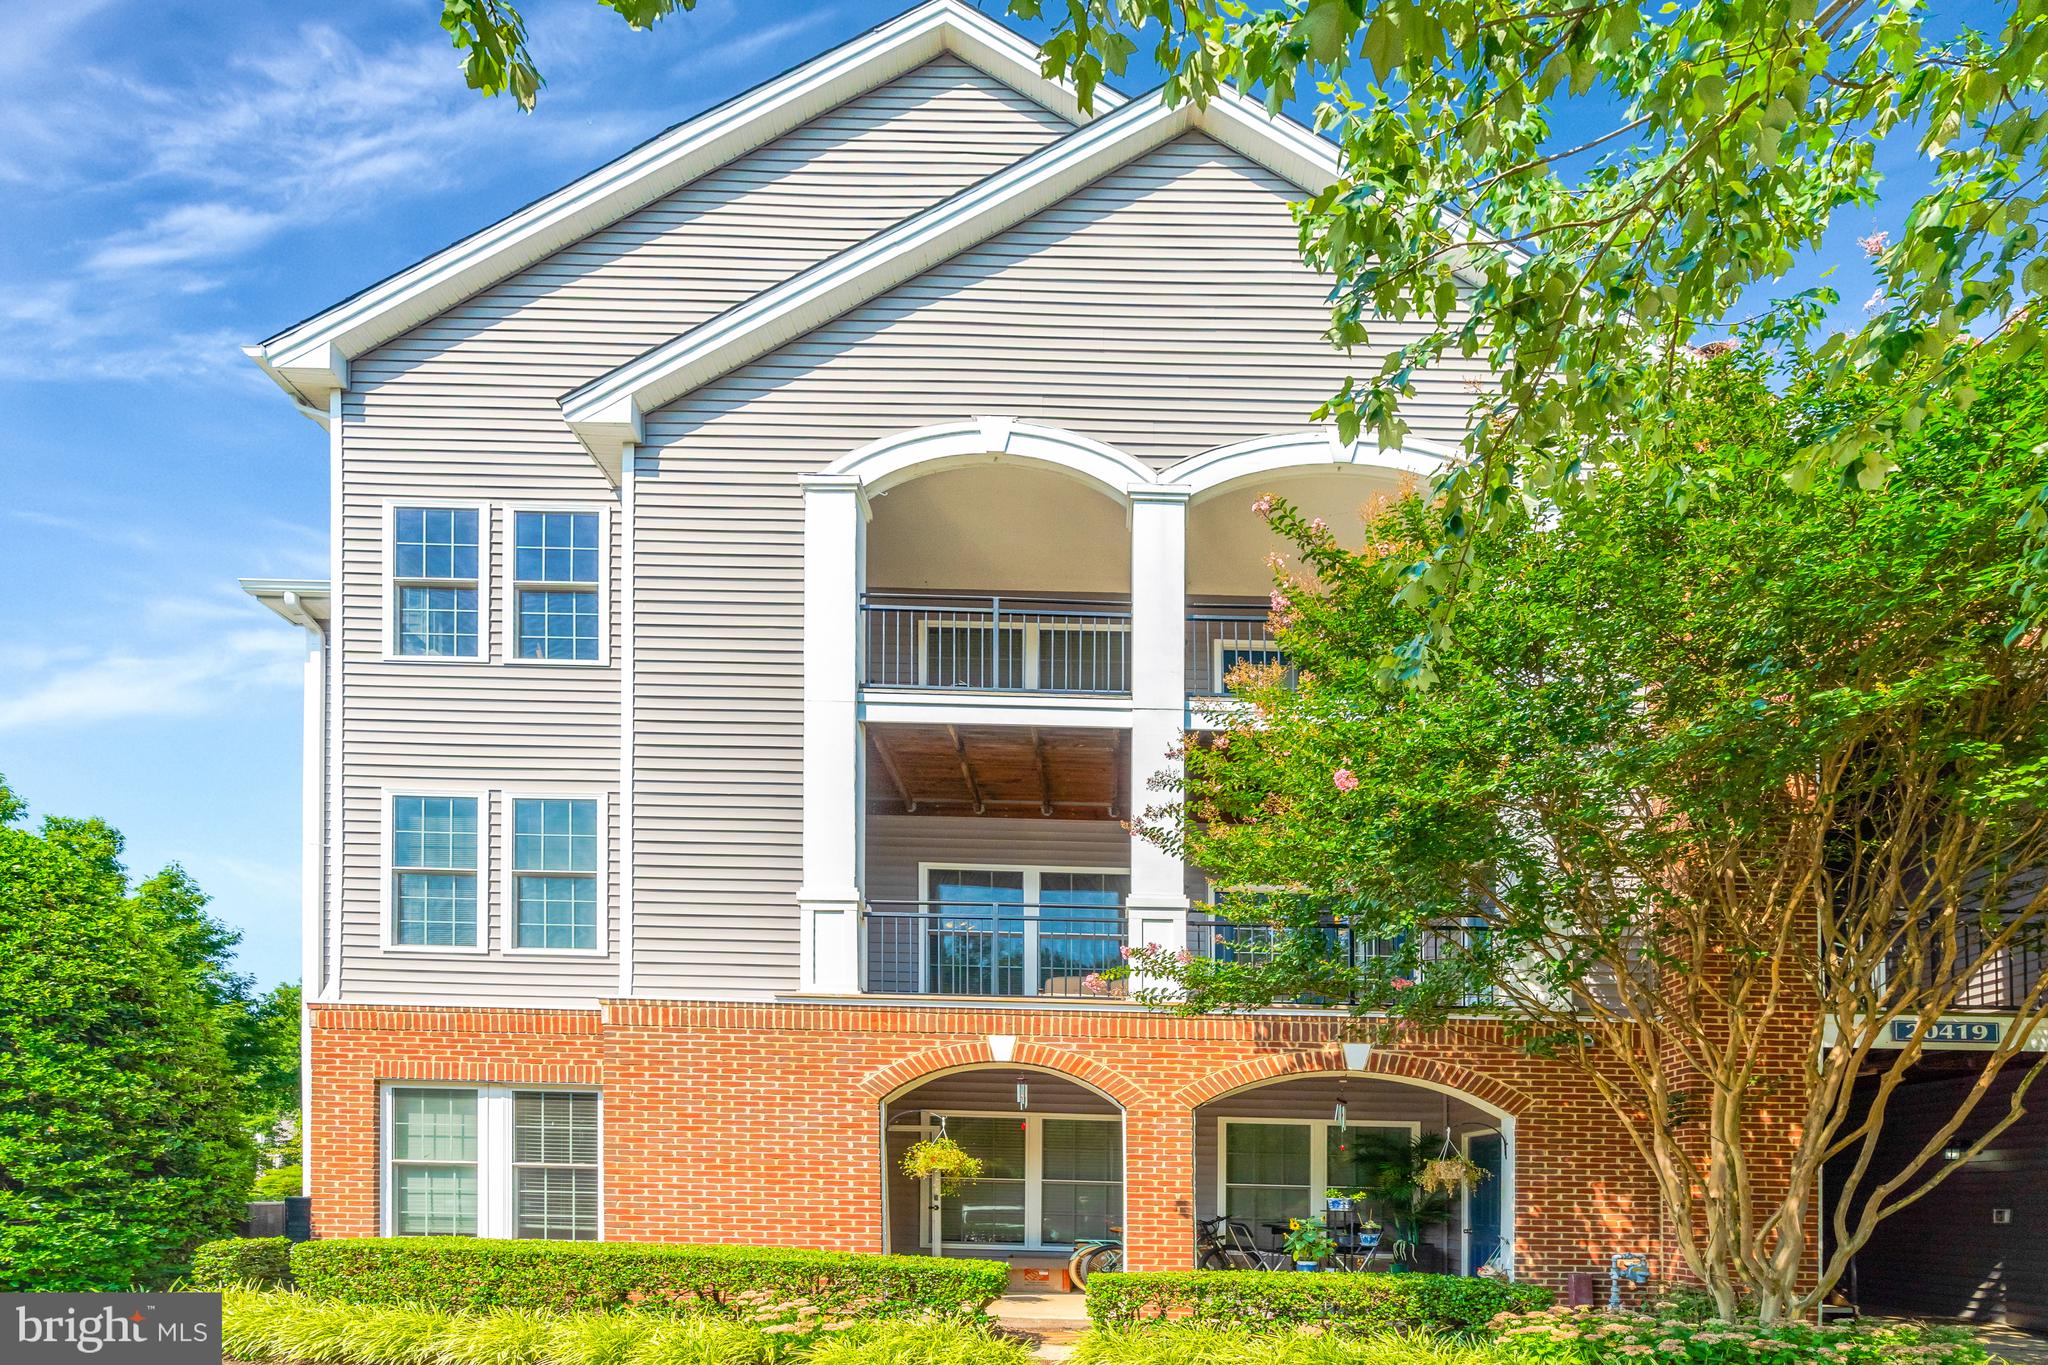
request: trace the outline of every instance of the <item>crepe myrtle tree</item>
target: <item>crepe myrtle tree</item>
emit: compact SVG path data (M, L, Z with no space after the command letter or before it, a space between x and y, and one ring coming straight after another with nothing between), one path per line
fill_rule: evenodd
M1463 456L1437 479L1436 537L1400 565L1421 621L1386 643L1383 668L1424 683L1487 533L1514 517L1518 491L1550 496L1591 463L1621 462L1640 474L1623 491L1657 500L1687 476L1686 452L1663 439L1676 372L1691 346L1746 336L1802 340L1838 300L1830 287L1790 293L1780 283L1799 253L1818 247L1840 213L1878 204L1877 143L1895 134L1932 162L1926 193L1895 205L1901 230L1864 239L1883 286L1857 325L1828 332L1813 356L1830 381L1918 379L1805 426L1777 452L1778 470L1798 483L1880 487L1895 464L1898 439L1925 419L1931 395L1967 404L1961 372L1986 334L2017 353L2040 345L2028 312L2048 291L2042 232L2048 194L2048 0L2001 0L1964 7L1971 25L1945 36L1919 0L1565 0L1276 0L1011 0L1012 12L1056 19L1043 64L1087 93L1147 45L1171 100L1205 101L1227 87L1257 93L1273 108L1303 106L1342 152L1339 180L1297 208L1304 259L1333 278L1331 340L1384 353L1378 368L1354 374L1320 409L1348 440L1363 431L1398 447L1415 375L1448 356L1484 356L1498 381L1477 394ZM2038 570L2048 527L2012 544ZM2022 585L2022 616L2036 613L2039 580Z
M1299 551L1278 566L1272 625L1297 679L1246 666L1213 734L1188 737L1183 774L1146 811L1142 832L1239 891L1218 896L1220 952L1138 954L1133 970L1165 981L1146 1000L1185 1013L1243 1010L1282 1001L1348 1002L1360 1033L1394 1042L1475 1010L1502 1019L1511 1041L1578 1070L1610 1111L1668 1202L1679 1257L1731 1318L1748 1299L1766 1322L1807 1313L1833 1287L1878 1224L1961 1169L1942 1149L1979 1153L2019 1117L2047 1058L2048 973L2041 970L2048 905L2048 666L2038 634L2009 632L2034 490L2048 474L2048 364L1985 360L1967 373L1979 396L1967 412L1941 405L1898 444L1887 496L1790 488L1782 469L1808 435L1891 399L1875 385L1847 394L1812 367L1776 373L1754 350L1685 362L1662 405L1690 458L1672 497L1659 473L1606 465L1557 490L1566 507L1518 497L1477 547L1457 629L1440 642L1433 687L1391 681L1378 661L1413 625L1387 592L1383 566L1428 554L1455 513L1444 494L1423 488L1368 509L1361 544L1264 496L1255 505ZM1873 1163L1888 1107L1940 1020L1998 982L2005 1029L1958 1107L1901 1167ZM1836 1199L1826 1252L1818 1239L1823 1164ZM2002 1073L2018 1077L2008 1100L1984 1102Z

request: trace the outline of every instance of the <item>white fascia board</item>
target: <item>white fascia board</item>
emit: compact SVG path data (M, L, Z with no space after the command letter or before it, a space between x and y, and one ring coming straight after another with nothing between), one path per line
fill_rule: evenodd
M1191 105L1172 108L1150 101L1129 105L908 220L788 280L566 395L561 401L564 419L609 473L616 458L616 431L708 382L799 337L1063 199L1116 168L1195 125L1200 117Z
M331 598L330 583L326 580L294 579L250 579L238 580L243 591L292 624L306 626L308 619L323 623L330 618Z
M1040 75L1038 51L1032 43L955 0L934 0L648 142L611 163L251 350L259 365L294 396L317 407L331 390L347 387L346 361L434 317L470 296L830 110L948 52L1073 123L1087 121L1072 89ZM1118 108L1124 98L1103 87L1095 95L1098 111Z

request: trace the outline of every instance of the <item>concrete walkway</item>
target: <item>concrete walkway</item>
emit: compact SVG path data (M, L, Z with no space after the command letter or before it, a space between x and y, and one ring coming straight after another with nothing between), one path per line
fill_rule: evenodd
M1077 1293L1046 1291L1022 1291L1009 1294L993 1303L988 1310L1002 1331L1028 1344L1037 1358L1045 1360L1065 1360L1072 1354L1074 1345L1088 1324L1084 1295Z

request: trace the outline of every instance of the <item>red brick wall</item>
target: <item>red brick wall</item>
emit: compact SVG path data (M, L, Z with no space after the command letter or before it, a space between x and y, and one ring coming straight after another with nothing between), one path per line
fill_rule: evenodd
M1193 1254L1193 1108L1225 1092L1279 1076L1342 1068L1342 1021L1317 1017L1183 1018L1127 1009L924 1008L619 1001L591 1012L312 1006L314 1217L319 1236L373 1235L377 1229L377 1110L379 1083L406 1080L593 1084L604 1091L606 1236L615 1239L787 1243L869 1252L883 1249L881 1101L945 1069L992 1062L989 1034L1018 1039L1011 1066L1053 1069L1093 1086L1124 1106L1127 1154L1125 1232L1133 1269L1186 1268ZM1596 1095L1566 1067L1525 1057L1491 1024L1472 1022L1371 1053L1368 1073L1444 1084L1514 1116L1516 1261L1521 1274L1547 1283L1603 1264L1609 1251L1653 1248L1659 1236L1655 1191Z

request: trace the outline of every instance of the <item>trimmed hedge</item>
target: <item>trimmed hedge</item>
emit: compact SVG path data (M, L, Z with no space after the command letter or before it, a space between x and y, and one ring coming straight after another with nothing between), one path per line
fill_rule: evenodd
M195 1289L215 1290L233 1287L262 1287L285 1286L291 1283L290 1253L292 1244L284 1237L263 1238L226 1238L202 1243L193 1253L188 1278Z
M1172 1317L1195 1323L1239 1326L1321 1324L1357 1329L1475 1330L1500 1313L1537 1311L1552 1305L1555 1295L1547 1288L1493 1279L1417 1273L1352 1274L1269 1271L1105 1272L1088 1278L1087 1310L1096 1328L1114 1329Z
M300 1243L291 1252L291 1269L301 1291L315 1298L374 1304L405 1304L452 1313L519 1307L553 1311L598 1311L628 1307L765 1324L861 1319L975 1317L1007 1288L1008 1270L1002 1262L853 1254L761 1247L445 1238L333 1239Z

